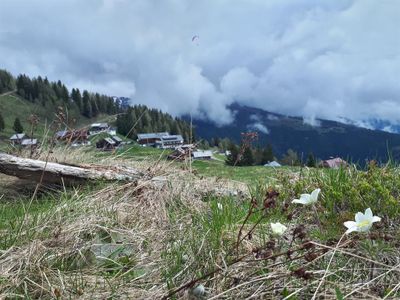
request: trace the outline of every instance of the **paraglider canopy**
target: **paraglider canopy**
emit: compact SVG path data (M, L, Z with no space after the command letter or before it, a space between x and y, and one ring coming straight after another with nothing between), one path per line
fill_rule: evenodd
M199 39L199 36L198 35L194 35L192 38L192 42L193 42Z

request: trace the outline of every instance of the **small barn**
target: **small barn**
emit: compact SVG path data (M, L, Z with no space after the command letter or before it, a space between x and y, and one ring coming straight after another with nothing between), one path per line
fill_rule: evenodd
M60 131L56 132L56 139L60 141L64 141L68 143L79 144L87 144L88 140L88 132L89 131L81 129L83 130L68 130Z
M192 153L196 151L196 145L192 144L185 144L175 148L175 149L168 157L168 159L173 160L184 160L192 155Z
M168 159L171 160L185 160L185 158L189 157L189 151L185 149L178 147L180 148L176 148L169 156L168 154Z
M323 160L320 164L322 167L334 169L338 169L342 167L346 167L348 164L346 161L338 157L334 158L332 158L327 160Z
M108 123L92 123L89 130L89 134L95 134L106 131L108 130L110 126L109 127Z
M107 137L102 139L96 143L96 148L105 151L110 151L115 149L116 147L116 142L111 138Z

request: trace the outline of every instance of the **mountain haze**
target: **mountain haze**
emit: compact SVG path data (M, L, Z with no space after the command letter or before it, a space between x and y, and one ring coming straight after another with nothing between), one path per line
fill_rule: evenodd
M400 149L400 135L377 130L372 130L338 122L318 119L312 120L306 120L300 117L286 116L247 106L242 106L236 103L229 107L235 116L233 123L222 126L218 126L209 121L196 119L193 121L198 137L209 140L214 137L228 137L236 142L240 142L241 132L256 131L260 134L258 142L263 145L271 143L275 153L279 158L289 149L293 149L305 158L309 152L313 152L315 156L324 159L334 156L338 156L350 159L354 162L364 163L365 159L376 159L386 161L388 157L388 148L392 153L393 157L397 159Z

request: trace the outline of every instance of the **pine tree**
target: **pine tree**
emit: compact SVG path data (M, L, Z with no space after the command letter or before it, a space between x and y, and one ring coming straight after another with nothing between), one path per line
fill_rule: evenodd
M312 152L311 151L308 155L306 165L309 167L316 167L316 163L315 158Z
M82 97L79 89L72 89L71 95L72 99L77 106L81 114L82 112L83 114L83 110Z
M263 151L260 146L261 145L257 145L253 152L254 163L255 165L259 165L262 164L262 157Z
M269 144L264 148L262 155L262 159L261 162L263 165L268 163L274 160L274 156L272 146L273 145Z
M231 153L228 155L227 156L225 162L226 164L231 166L238 165L238 161L239 150L237 146L235 144L231 143L230 144L227 150Z
M90 118L92 117L92 112L91 101L89 92L85 90L83 93L82 101L83 105L83 107L82 114L87 117Z
M240 162L240 165L245 166L250 166L254 164L254 160L253 153L251 147L246 147L243 152L243 156Z
M3 131L5 128L5 123L2 115L0 112L0 131Z
M13 128L16 133L23 133L24 130L22 125L20 119L17 117L14 122Z

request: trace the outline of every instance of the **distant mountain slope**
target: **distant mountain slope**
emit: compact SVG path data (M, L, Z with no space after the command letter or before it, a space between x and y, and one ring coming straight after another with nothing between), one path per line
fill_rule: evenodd
M5 127L4 131L0 131L0 140L3 139L7 142L9 137L14 134L13 125L15 118L18 117L23 125L25 132L30 133L30 125L27 120L32 113L39 118L39 124L38 124L35 136L41 137L45 131L45 126L49 126L54 119L60 103L48 103L44 106L38 103L34 103L22 98L14 93L8 93L0 95L0 110L5 122ZM88 118L79 114L79 112L75 110L69 110L65 112L68 116L68 125L74 128L78 128L97 121L108 121L114 117L107 115L101 114L94 118Z
M351 159L355 162L363 163L367 159L372 159L387 160L388 156L388 146L392 150L394 158L400 158L400 135L376 130L371 130L328 120L317 120L318 126L314 126L304 123L303 119L299 117L289 117L255 108L234 104L230 108L235 114L235 121L231 124L220 127L211 122L202 120L194 120L195 127L197 136L204 138L209 140L214 137L227 137L240 143L240 136L241 132L250 131L258 131L260 136L259 141L261 144L272 143L276 155L280 156L290 148L296 151L305 158L309 152L313 152L315 156L324 159L333 156L338 156Z

